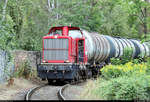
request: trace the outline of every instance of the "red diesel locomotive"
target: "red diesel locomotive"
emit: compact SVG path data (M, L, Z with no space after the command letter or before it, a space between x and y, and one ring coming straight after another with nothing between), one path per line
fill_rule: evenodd
M95 76L97 73L96 67L93 71L92 68L94 66L90 66L90 65L87 60L87 55L86 53L88 49L86 49L85 44L85 38L83 35L82 31L77 27L73 27L66 26L62 27L52 27L49 31L48 35L43 37L43 44L42 59L42 63L39 64L37 68L39 78L46 79L49 81L47 82L51 82L54 80L69 80L67 81L76 80L85 79L92 76L92 72Z

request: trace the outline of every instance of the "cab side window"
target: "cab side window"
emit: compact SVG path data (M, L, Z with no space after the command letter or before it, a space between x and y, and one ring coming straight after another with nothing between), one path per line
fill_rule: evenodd
M67 34L73 38L81 38L82 36L81 32L79 31L81 30L69 30L69 34Z

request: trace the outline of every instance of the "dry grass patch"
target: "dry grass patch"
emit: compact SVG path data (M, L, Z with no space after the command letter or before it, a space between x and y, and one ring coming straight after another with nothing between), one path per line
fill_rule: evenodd
M37 86L37 84L33 83L31 83L33 82L22 78L14 78L14 82L13 85L8 86L8 82L4 83L5 84L0 84L0 100L11 100L15 95L16 94L21 91L24 90Z
M94 92L92 92L96 87L97 80L88 80L88 81L84 88L86 88L82 91L84 92L81 92L81 94L79 98L79 99L84 100L101 100L99 98L92 94Z

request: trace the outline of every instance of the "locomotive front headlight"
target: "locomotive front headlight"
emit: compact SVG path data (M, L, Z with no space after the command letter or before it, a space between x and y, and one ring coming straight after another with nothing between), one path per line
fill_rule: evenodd
M56 35L54 37L56 40L58 36Z
M69 63L70 61L69 60L65 60L64 62Z
M44 60L41 62L46 63L46 60Z

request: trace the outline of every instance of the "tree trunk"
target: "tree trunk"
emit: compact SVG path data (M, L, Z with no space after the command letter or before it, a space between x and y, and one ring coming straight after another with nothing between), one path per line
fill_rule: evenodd
M49 13L52 11L51 10L51 4L50 0L47 0L48 10ZM50 13L49 15L48 13L48 27L50 24Z
M144 27L143 25L144 29L144 35L145 33L144 38L146 38L147 30L147 8L145 6L144 11L144 15L145 13L144 20ZM147 0L144 1L147 3L148 3Z
M50 13L50 8L51 8L50 4L50 0L47 0L48 10Z
M8 0L5 0L5 2L2 13L2 23L5 19L6 13L6 9Z
M144 16L144 22L143 27L144 37L145 39L148 32L147 23L148 12L147 11L147 7L144 7L144 12L143 10ZM145 3L149 3L149 0L145 0Z
M58 0L57 0L56 5L57 10L59 7L59 5ZM57 21L59 19L59 15L57 11L56 17L57 15Z

